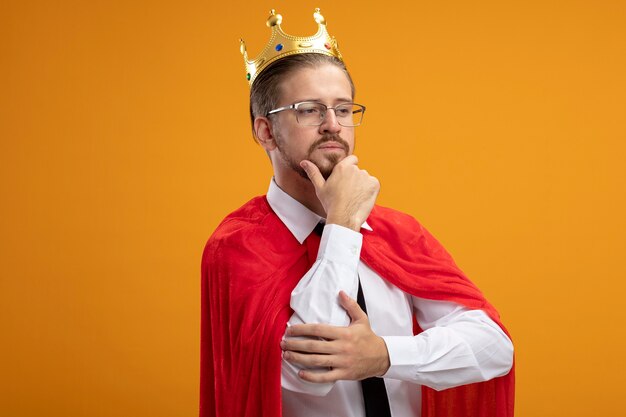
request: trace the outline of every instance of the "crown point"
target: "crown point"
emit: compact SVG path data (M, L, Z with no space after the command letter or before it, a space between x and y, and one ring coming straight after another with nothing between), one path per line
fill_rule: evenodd
M245 55L246 52L246 48L245 43L243 39L240 39L240 51L242 55Z
M321 15L320 10L319 8L316 8L313 17L314 15L314 21L315 19L316 23L324 25L326 24L325 18Z
M280 25L282 21L282 17L280 14L276 14L276 13L274 9L272 9L266 23L269 28L270 26L270 28L274 26Z

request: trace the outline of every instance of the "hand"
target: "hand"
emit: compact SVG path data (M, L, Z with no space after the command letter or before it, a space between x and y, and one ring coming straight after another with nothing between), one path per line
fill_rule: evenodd
M380 189L380 182L365 170L361 170L357 165L359 159L354 155L350 155L337 164L326 181L316 165L306 159L299 164L304 169L315 188L317 196L326 212L326 224L338 224L352 229L358 232L374 206L375 201Z
M372 331L367 316L355 301L342 290L339 294L341 304L351 317L351 324L347 327L339 327L321 324L305 324L295 325L287 328L286 335L292 337L301 336L313 338L307 340L287 338L281 342L281 347L284 351L284 359L292 363L307 367L325 367L329 370L300 370L299 375L303 380L320 383L334 382L338 380L359 380L374 376L380 376L386 373L390 365L388 353L384 340Z

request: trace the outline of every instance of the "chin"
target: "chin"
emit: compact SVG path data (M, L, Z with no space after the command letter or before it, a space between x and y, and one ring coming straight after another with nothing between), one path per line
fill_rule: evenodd
M330 160L330 158L329 158L321 164L317 162L315 162L316 165L320 171L325 180L327 180L330 176L331 175L334 168L341 160L345 158L345 156L340 158L336 158L336 160Z
M339 162L348 156L344 153L342 155L338 154L334 154L326 155L321 158L316 158L309 155L306 159L307 159L316 165L325 180L329 178L334 168ZM291 168L299 174L303 178L309 180L308 176L304 170L297 163L291 162L290 164Z

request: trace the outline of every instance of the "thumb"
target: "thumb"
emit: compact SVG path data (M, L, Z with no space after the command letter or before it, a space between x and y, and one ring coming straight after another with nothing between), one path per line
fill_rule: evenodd
M361 308L356 301L348 296L344 291L340 291L339 294L340 303L342 306L348 313L351 319L352 323L359 320L368 319L367 315Z
M319 169L316 165L311 162L307 160L300 161L300 165L304 170L316 189L316 190L322 187L326 183Z

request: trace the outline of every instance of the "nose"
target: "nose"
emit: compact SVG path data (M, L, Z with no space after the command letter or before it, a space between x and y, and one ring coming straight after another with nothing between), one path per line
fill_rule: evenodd
M341 130L341 126L338 122L336 117L335 110L329 107L326 112L323 120L319 128L321 133L339 133Z

